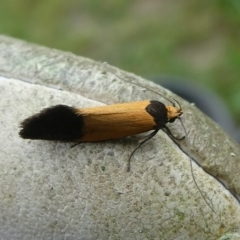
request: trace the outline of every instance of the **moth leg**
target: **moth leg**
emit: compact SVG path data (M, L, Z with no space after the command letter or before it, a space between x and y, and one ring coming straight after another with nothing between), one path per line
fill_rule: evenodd
M145 137L138 145L131 154L128 160L127 170L129 173L130 169L130 161L133 155L140 146L141 146L146 142L156 135L157 133L160 129L159 128L155 130Z
M168 135L172 138L176 140L182 140L186 137L184 136L180 138L178 138L174 136L173 135L170 130L167 126L163 126L165 127L162 127L162 130Z
M83 142L78 142L74 143L71 147L72 148L80 144L81 143Z

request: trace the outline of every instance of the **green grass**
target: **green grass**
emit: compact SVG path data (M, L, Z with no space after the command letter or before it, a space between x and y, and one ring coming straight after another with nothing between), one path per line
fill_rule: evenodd
M51 47L68 51L100 61L105 61L120 68L145 76L154 75L172 75L198 82L210 88L221 96L226 102L238 123L240 123L240 12L240 0L203 0L199 1L185 0L180 1L158 0L142 1L132 0L104 0L100 1L94 0L73 0L69 1L57 0L43 0L39 1L25 0L9 0L0 2L0 34L5 34Z

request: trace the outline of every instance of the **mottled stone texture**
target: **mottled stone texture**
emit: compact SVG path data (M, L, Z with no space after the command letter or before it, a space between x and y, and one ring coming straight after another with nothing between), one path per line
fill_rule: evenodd
M14 39L0 36L0 164L0 239L138 239L204 239L239 239L240 227L240 208L235 196L240 196L240 147L219 127L204 115L195 107L174 95L167 90L148 82L130 73L124 72L105 63L100 63L68 53L34 45ZM19 125L22 120L46 107L58 104L64 104L77 107L85 107L149 99L156 100L169 104L166 100L149 90L156 91L170 98L176 98L184 108L183 121L188 132L187 138L180 143L187 153L196 158L201 166L193 164L195 178L204 195L213 207L216 213L212 211L203 199L193 181L190 170L189 158L162 130L133 156L130 173L126 171L128 157L137 144L137 139L132 137L125 139L95 143L84 143L72 148L70 143L25 140L18 137ZM175 135L182 136L184 132L177 120L171 129ZM219 183L220 179L229 190Z

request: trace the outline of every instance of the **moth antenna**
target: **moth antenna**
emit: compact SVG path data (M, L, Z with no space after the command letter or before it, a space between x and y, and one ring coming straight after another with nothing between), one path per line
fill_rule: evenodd
M189 132L186 131L185 125L184 125L181 117L178 117L179 120L184 131L185 135L185 137L187 137L189 133Z
M187 154L190 160L190 167L191 173L194 183L196 186L201 195L205 202L214 213L216 213L216 212L212 206L210 205L200 188L198 184L197 183L195 176L193 172L193 167L192 163L193 159L188 153L184 151L183 150L180 146L179 144L178 144L173 140L183 152L185 152L185 154ZM188 133L186 131L186 129L181 118L179 116L178 118L183 128L185 135L185 140ZM188 145L188 144L186 144L186 145L189 150ZM175 100L179 105L181 107L179 103Z
M174 98L173 97L174 100L178 105L180 109L181 111L182 109L182 108L179 102ZM174 103L174 105L175 105L175 104Z
M158 92L144 86L142 86L134 82L126 80L112 72L111 73L117 77L118 78L119 78L125 82L127 82L139 87L141 87L158 95L162 97L166 100L169 101L174 107L175 103L174 102L167 98L163 95Z
M198 185L193 172L192 157L191 157L188 155L190 159L190 164L191 174L194 182L197 188L205 202L214 213L216 213L216 211L214 209L209 203L203 194L203 193Z

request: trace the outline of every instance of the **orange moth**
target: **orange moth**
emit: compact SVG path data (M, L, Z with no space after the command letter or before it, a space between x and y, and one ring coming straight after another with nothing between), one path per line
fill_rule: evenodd
M174 102L171 102L173 106L165 106L165 104L155 100L146 100L144 101L117 104L88 108L76 108L63 105L58 105L44 109L40 112L24 120L21 124L20 136L25 139L36 139L68 142L70 141L79 143L86 142L94 142L120 138L134 135L152 130L152 132L142 139L129 157L127 170L130 171L130 161L132 156L139 147L147 141L156 135L159 130L162 130L170 136L178 146L174 139L180 140L173 136L166 124L174 122L177 119L179 119L184 129L186 135L186 131L180 117L183 113L182 109L179 103L175 100L180 107L176 107ZM194 181L197 187L208 206L215 212L205 198L198 185L194 177L192 169L192 162L190 161L191 171Z
M80 109L63 105L58 105L44 109L39 113L28 118L21 123L21 129L19 133L22 138L27 139L36 139L62 141L85 142L94 142L125 137L153 130L153 131L143 139L132 153L129 159L128 170L130 169L130 158L137 149L137 148L150 139L161 129L163 130L173 137L170 131L166 125L169 122L173 122L183 114L182 109L174 106L166 106L161 102L153 100L117 104L90 108L82 108Z

